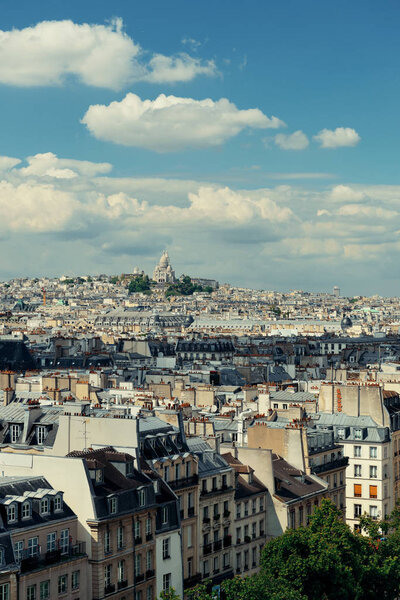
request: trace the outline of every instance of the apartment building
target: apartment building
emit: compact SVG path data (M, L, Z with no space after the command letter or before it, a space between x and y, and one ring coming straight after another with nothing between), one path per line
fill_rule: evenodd
M63 499L63 492L53 488L44 477L1 477L0 482L0 515L5 534L11 538L11 546L5 545L3 533L0 549L0 560L3 568L10 559L14 574L18 570L18 578L12 582L0 584L1 600L13 597L30 600L49 600L59 596L68 600L88 597L90 588L88 584L89 574L88 559L84 542L79 541L77 517ZM18 595L13 594L16 588Z
M199 567L202 579L211 579L213 585L219 585L222 580L233 575L232 550L232 533L234 518L234 497L235 491L234 470L219 453L218 449L212 448L200 438L187 438L187 443L190 451L198 457L198 473L200 494L199 501Z
M266 542L266 525L267 495L268 491L266 487L256 476L253 468L242 463L230 453L225 453L221 455L234 470L235 480L234 511L234 529L233 536L234 568L236 574L245 575L251 575L257 572L260 564L261 552Z

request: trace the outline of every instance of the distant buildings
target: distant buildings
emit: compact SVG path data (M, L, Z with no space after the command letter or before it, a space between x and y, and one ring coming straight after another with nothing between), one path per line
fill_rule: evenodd
M158 283L167 284L171 284L176 281L175 276L175 272L172 268L169 257L168 252L164 251L162 255L158 264L155 268L153 274L153 280Z

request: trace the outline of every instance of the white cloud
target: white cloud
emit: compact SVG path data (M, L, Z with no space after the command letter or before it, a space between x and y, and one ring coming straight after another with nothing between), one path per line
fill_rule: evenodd
M15 185L6 181L0 181L0 220L2 227L12 231L27 231L37 233L48 231L58 231L63 230L79 206L78 202L72 194L55 188L50 185L25 184Z
M384 208L372 206L368 206L357 204L348 204L340 207L338 211L338 215L343 216L355 217L359 219L363 217L379 220L388 220L393 219L399 216L399 214L397 211L389 210Z
M123 100L106 105L91 105L81 121L96 138L128 146L140 147L160 152L177 151L187 148L202 148L220 145L246 128L264 129L281 127L284 123L275 117L269 118L258 109L239 110L235 105L225 98L215 101L209 99L201 100L161 95L154 100L143 100L135 94L128 93Z
M276 145L285 150L302 150L308 147L309 143L307 136L299 129L292 134L285 134L281 133L276 135L274 139Z
M0 156L0 171L6 171L13 168L14 167L20 163L21 163L21 159L5 156Z
M314 136L313 139L319 143L322 148L352 147L357 145L361 139L360 135L354 129L350 128L339 127L334 130L324 129Z
M330 216L333 214L328 210L326 209L320 209L318 210L317 211L317 217Z
M357 190L345 185L336 185L332 190L330 194L330 199L336 202L362 202L365 198L365 194L362 190Z
M156 53L150 60L148 64L148 73L143 76L143 80L153 83L173 83L178 81L183 82L190 81L199 75L214 76L218 73L215 62L211 60L203 62L201 59L192 57L185 53L170 57Z
M217 72L215 63L192 57L185 53L170 57L157 54L149 55L123 31L122 19L116 18L109 25L87 24L77 24L70 20L54 21L43 21L33 26L18 30L0 31L0 83L24 87L60 85L70 76L74 76L87 85L116 89L120 89L136 81L148 81L158 83L188 81L199 75L214 76Z
M60 159L54 154L50 152L35 155L27 158L28 166L18 169L18 173L24 176L29 176L48 177L58 179L73 179L79 175L83 175L88 177L92 177L96 175L108 173L113 166L109 163L95 163L87 161L81 161L74 159Z

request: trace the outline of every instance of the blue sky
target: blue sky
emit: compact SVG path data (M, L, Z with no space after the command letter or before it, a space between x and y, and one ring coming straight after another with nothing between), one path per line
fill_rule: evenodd
M149 272L165 245L177 271L259 288L328 290L337 283L346 294L400 295L395 273L400 251L399 110L399 2L242 1L236 0L196 3L184 1L90 2L3 2L0 39L0 163L2 167L0 197L0 278L43 274L125 272L137 264Z

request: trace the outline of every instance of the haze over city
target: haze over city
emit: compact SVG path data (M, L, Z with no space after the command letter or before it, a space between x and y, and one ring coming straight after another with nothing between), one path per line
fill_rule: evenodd
M250 287L283 290L293 288L329 291L336 282L348 294L399 294L393 274L399 258L398 93L399 3L290 1L270 2L207 1L200 3L151 1L146 4L123 2L23 2L3 4L0 39L1 174L0 197L0 277L127 272L137 263L148 272L166 246L178 271Z

